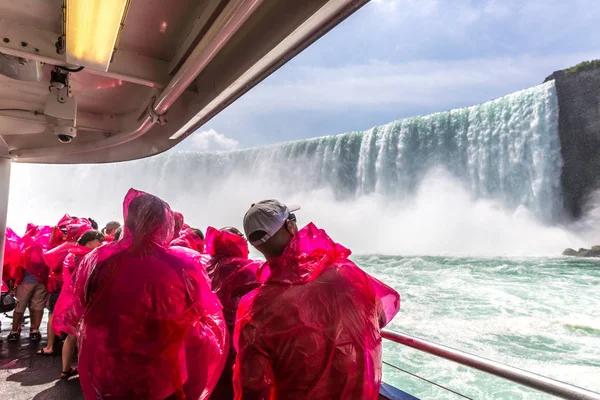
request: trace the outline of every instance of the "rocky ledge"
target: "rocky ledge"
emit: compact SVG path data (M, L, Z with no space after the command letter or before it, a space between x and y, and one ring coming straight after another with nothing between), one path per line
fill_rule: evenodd
M592 248L590 249L580 248L579 250L575 250L570 248L565 249L562 254L566 256L587 257L600 257L600 246L592 246Z

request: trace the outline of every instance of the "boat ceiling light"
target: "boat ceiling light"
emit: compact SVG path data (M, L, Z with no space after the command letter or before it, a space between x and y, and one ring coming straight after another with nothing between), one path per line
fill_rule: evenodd
M84 66L94 70L107 72L127 7L128 0L66 0L66 45L67 63Z

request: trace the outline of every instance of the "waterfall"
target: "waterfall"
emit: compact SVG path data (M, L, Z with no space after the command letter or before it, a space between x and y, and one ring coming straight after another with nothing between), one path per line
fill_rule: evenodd
M114 164L66 166L14 165L8 222L18 230L29 220L50 223L64 212L101 219L119 218L119 204L126 190L131 186L152 192L164 198L198 225L239 224L242 214L250 203L264 198L275 197L312 203L319 199L309 215L339 219L342 208L345 219L359 210L379 209L377 218L404 208L418 196L435 196L439 207L448 209L453 194L431 192L430 184L432 171L443 171L443 186L451 191L460 189L462 202L484 201L511 214L522 209L547 225L559 218L562 211L560 184L561 162L558 132L558 108L554 82L552 81L480 105L400 120L362 132L353 132L250 149L220 153L169 152L149 159Z

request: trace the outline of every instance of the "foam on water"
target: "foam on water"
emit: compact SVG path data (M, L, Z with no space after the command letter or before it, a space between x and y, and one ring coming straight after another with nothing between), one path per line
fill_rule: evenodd
M600 391L600 331L593 328L600 325L600 310L596 305L600 300L600 261L558 257L554 258L477 258L362 256L354 260L371 273L391 285L402 294L402 309L391 325L392 329L402 331L472 353L594 390ZM527 389L391 343L385 343L384 360L477 399L545 399L549 397ZM387 366L384 370L385 379L425 399L442 399L455 398L451 394L414 379Z

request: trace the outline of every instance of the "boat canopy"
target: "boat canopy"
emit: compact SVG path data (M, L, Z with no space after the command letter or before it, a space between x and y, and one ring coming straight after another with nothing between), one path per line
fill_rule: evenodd
M17 162L40 163L107 163L148 157L167 150L191 134L226 107L368 1L363 0L63 0L0 0L0 151L0 155Z
M166 151L190 135L217 114L367 2L369 0L0 0L0 275L2 271L11 162L62 164L119 162L147 157Z

